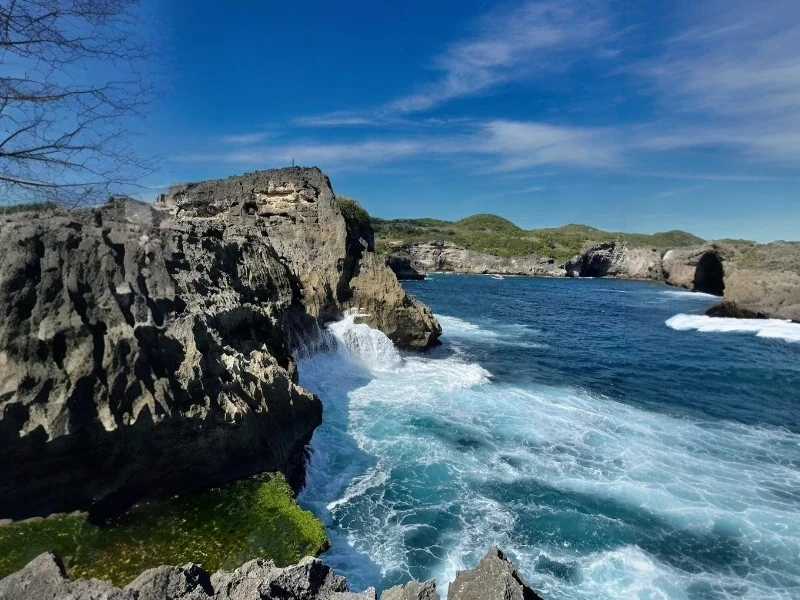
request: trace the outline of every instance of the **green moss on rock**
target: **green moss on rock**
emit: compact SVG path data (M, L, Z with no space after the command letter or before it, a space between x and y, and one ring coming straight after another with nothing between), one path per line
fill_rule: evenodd
M136 506L111 526L100 526L90 523L84 513L61 514L42 519L33 519L0 527L0 578L21 568L34 557L50 549L64 558L70 578L98 578L112 581L115 585L125 585L146 569L165 564L181 565L187 562L201 563L207 570L232 569L253 558L270 558L279 566L294 564L306 555L316 555L328 547L324 526L313 514L300 508L295 501L290 487L282 475L264 474L205 491Z

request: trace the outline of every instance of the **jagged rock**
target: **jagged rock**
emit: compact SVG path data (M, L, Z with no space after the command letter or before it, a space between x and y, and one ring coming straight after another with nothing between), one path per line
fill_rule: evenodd
M396 586L385 591L381 596L381 600L440 600L440 596L436 591L436 585L434 581L418 582L420 581L413 581L401 586Z
M137 600L200 600L214 596L214 592L209 575L200 565L190 563L181 567L163 566L147 570L124 588L118 592L123 598L128 593Z
M23 569L0 580L0 600L138 600L133 592L120 590L109 583L93 579L71 582L67 580L63 563L53 554L49 552L39 556L26 565Z
M165 566L147 570L122 589L96 579L71 581L66 578L64 567L60 560L51 553L45 553L33 560L21 570L0 581L0 600L277 600L376 600L374 588L358 594L349 592L345 580L316 558L307 557L296 565L279 569L271 561L253 560L232 572L220 571L210 576L200 565L190 563L181 567Z
M164 566L148 570L122 589L98 580L67 580L62 562L49 551L34 559L22 569L0 581L0 600L182 600L377 600L374 587L359 593L350 592L344 579L317 558L307 557L295 565L279 569L272 561L253 560L232 571L219 571L210 575L199 565L190 563L181 567ZM448 600L542 600L524 582L513 566L497 548L492 548L474 569L458 572L448 592ZM440 600L434 581L414 581L384 591L380 600Z
M420 349L436 344L441 332L437 323L423 305L409 298L384 262L375 258L373 232L363 224L345 219L336 201L328 179L319 169L293 168L263 171L222 180L205 181L173 188L161 201L177 218L200 217L223 222L249 220L259 224L278 254L300 281L304 305L309 313L324 321L339 318L344 308L356 308L369 316L365 317L366 323L381 329L401 347ZM374 287L363 283L372 279L381 282ZM375 290L387 294L378 298L372 295Z
M475 569L457 572L455 581L449 585L448 600L543 600L532 589L527 586L512 564L508 561L500 550L495 547L490 550L479 563Z
M441 334L441 328L429 308L413 297L406 294L399 284L395 275L383 264L378 256L370 253L363 257L360 264L361 268L350 283L354 298L345 305L365 316L363 320L382 331L400 347L421 350L434 345Z
M435 343L441 330L427 307L406 295L390 270L369 251L369 232L349 231L324 175L316 169L287 169L183 187L155 206L125 201L90 210L50 213L32 221L25 213L0 217L0 247L5 265L0 275L0 425L0 518L15 518L92 507L97 516L118 511L144 495L162 495L225 481L260 471L284 471L296 486L302 481L305 446L321 419L321 402L295 383L296 373L291 354L293 342L319 320L339 317L350 307L371 314L366 319L406 347L420 349Z
M466 249L448 241L435 241L426 243L410 243L396 249L403 254L389 259L393 261L403 258L408 258L410 266L418 272L445 272L483 274L493 273L513 275L543 275L560 277L564 275L564 269L558 266L552 258L534 256L502 257Z

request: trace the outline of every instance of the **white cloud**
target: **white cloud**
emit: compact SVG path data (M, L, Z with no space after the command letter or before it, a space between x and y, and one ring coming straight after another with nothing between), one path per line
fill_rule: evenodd
M620 165L623 161L620 137L614 131L598 128L587 128L552 125L544 123L497 120L483 124L482 134L475 142L475 149L495 155L500 159L495 169L508 171L543 165L557 165L587 168L612 167Z
M265 132L255 132L251 133L226 135L219 139L226 144L231 144L246 145L259 142L265 139L269 135Z
M655 136L648 144L656 150L705 145L733 146L748 157L780 165L800 164L800 3L795 0L775 0L766 5L746 0L727 2L724 11L717 4L701 3L685 15L687 24L681 32L667 41L660 57L649 63L632 66L631 72L644 76L654 83L662 103L672 115L678 126L667 135Z
M575 59L577 51L595 48L598 56L603 55L601 47L597 47L608 30L608 21L600 4L588 0L526 1L513 11L495 11L484 16L479 22L474 34L450 45L434 62L434 68L442 73L437 80L408 95L397 99L388 105L389 111L405 113L422 111L457 98L475 95L505 83L568 67Z

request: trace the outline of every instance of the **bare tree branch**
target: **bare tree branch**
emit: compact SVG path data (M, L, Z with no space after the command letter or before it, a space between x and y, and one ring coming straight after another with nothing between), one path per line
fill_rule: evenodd
M140 114L156 95L144 68L148 58L148 45L139 34L138 0L0 0L0 174L0 190L5 198L20 201L43 200L71 206L101 200L115 189L132 185L149 170L149 165L138 157L129 143L131 118Z

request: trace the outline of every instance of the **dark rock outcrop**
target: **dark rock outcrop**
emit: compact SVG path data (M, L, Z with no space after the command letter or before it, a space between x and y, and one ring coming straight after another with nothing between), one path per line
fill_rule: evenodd
M417 270L411 263L411 258L399 256L389 256L386 260L387 265L395 274L398 280L422 280L426 278L426 273Z
M190 563L181 567L163 566L146 571L122 589L100 580L67 580L62 562L51 553L44 553L20 570L0 581L0 600L194 600L378 600L373 587L358 594L348 591L347 582L318 559L309 557L290 567L278 568L271 561L253 560L231 572L221 571L210 575L199 565ZM497 548L492 548L473 570L459 571L449 589L448 600L542 600L524 581L514 567ZM393 587L381 594L381 600L440 600L434 581L423 582L413 581L405 585Z
M91 210L49 213L36 220L21 214L0 218L0 246L4 262L0 277L0 421L0 518L16 518L91 507L96 517L109 516L145 495L163 495L226 481L259 471L283 471L296 486L302 481L305 446L321 419L321 403L297 385L291 346L319 321L338 318L350 307L369 314L368 322L382 329L401 346L420 349L435 343L441 330L427 307L407 296L390 270L370 250L364 232L350 231L335 202L326 177L316 169L284 169L183 187L155 206L126 201Z

